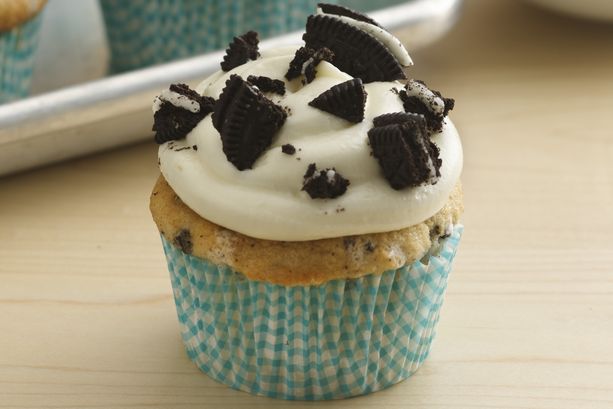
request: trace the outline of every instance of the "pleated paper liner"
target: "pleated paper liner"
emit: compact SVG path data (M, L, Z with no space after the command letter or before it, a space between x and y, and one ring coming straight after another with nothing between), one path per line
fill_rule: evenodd
M226 266L215 265L206 260L186 254L162 238L171 276L177 312L187 353L200 369L214 379L233 388L254 394L286 399L311 400L344 398L378 391L406 379L417 370L428 355L433 340L449 272L462 234L463 226L456 226L451 236L442 240L433 252L411 265L379 274L367 275L357 279L335 280L316 286L284 286L250 280Z

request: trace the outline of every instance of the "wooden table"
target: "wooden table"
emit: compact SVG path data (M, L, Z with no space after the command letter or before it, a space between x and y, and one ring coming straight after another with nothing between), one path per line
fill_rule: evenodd
M316 404L320 407L383 408L493 408L568 409L613 408L613 27L549 14L518 1L469 1L459 25L443 41L422 52L413 53L416 66L412 74L459 101L452 115L462 134L465 148L465 234L449 287L437 339L431 357L412 379L380 393L355 399ZM148 195L157 175L155 145L151 143L77 160L0 180L0 408L117 408L140 407L195 408L244 407L308 408L315 404L294 403L255 397L223 387L199 372L187 358L182 345L160 241L147 209Z

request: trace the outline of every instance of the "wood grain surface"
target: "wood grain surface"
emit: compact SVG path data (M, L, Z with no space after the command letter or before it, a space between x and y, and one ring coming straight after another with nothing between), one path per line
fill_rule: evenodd
M413 55L416 65L411 74L458 101L452 116L462 135L465 149L465 234L453 271L434 349L426 363L412 379L379 393L349 400L320 403L289 402L255 397L229 389L200 373L187 357L181 344L168 275L158 235L147 209L148 195L157 176L156 145L146 144L81 159L0 180L0 408L267 408L468 408L561 409L613 409L613 133L613 25L598 24L547 13L520 1L468 0L459 24L443 41Z

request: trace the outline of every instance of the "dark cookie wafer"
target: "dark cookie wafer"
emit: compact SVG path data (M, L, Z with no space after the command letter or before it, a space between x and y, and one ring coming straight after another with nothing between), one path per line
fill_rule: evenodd
M307 104L311 106L347 120L351 122L358 123L364 119L364 111L367 94L360 78L355 78L334 86L324 92Z
M222 62L220 64L223 71L229 71L238 66L242 65L248 61L257 59L259 55L258 48L259 39L258 38L258 33L254 31L250 31L238 37L234 37L233 41L230 43Z
M215 106L212 118L214 127L218 130L221 136L223 151L228 159L237 169L242 170L251 168L256 159L269 147L275 134L285 122L286 114L284 110L265 97L261 92L237 75L231 75Z
M393 113L383 114L374 118L373 123L374 127L380 127L388 125L397 124L401 124L409 122L416 122L423 123L424 119L421 115L403 112L395 112Z
M323 13L335 15L348 17L353 19L371 24L376 26L381 27L379 23L372 19L368 16L346 7L336 4L318 3L318 7L322 10Z
M304 176L304 180L302 190L307 192L312 199L323 198L335 198L344 194L349 186L350 182L341 175L333 168L329 168L321 170L317 170L316 164L312 162L309 166Z
M368 133L369 141L374 155L391 187L398 190L408 187L414 187L426 183L435 183L440 174L441 161L438 147L428 139L423 120L421 126L417 121L372 128Z
M323 47L316 49L306 47L302 47L297 50L293 59L290 63L288 70L285 76L289 81L304 74L307 84L311 82L315 79L317 65L322 61L334 62L334 54L330 49Z
M430 111L426 104L425 104L416 96L408 96L405 90L399 91L399 96L403 102L403 106L406 112L422 115L426 121L428 129L434 132L438 132L442 130L444 120L444 116L435 114L434 112Z
M181 83L171 84L169 88L170 92L175 92L188 98L191 100L198 102L202 104L203 100L213 100L209 97L204 97L194 90L191 89L188 85Z
M334 66L354 77L361 78L365 84L376 81L390 81L406 78L401 65L392 53L378 40L364 31L343 22L336 18L323 15L311 15L307 20L306 31L303 37L307 47L314 49L325 47L329 48L334 54Z
M275 93L280 95L284 95L286 91L285 88L285 84L283 81L274 79L264 76L260 76L248 75L247 81L258 88L262 92L270 92Z
M199 107L198 112L194 112L179 106L174 105L162 96L157 97L160 103L159 108L154 114L154 123L152 129L155 133L155 139L156 143L161 144L173 140L177 140L183 138L207 115L213 111L215 100L210 97L204 97L184 84L174 84L170 86L169 90L186 98L197 103Z

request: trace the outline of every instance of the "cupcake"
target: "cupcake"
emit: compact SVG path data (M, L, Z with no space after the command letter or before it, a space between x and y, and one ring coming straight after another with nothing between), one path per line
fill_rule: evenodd
M37 45L40 22L40 13L47 0L0 0L0 103L11 101L28 95L31 81L35 50Z
M320 4L317 13L307 18L304 46L260 51L257 33L249 32L232 40L219 70L193 90L182 84L173 84L154 100L154 127L161 173L151 195L150 208L161 237L169 268L182 335L188 355L204 373L232 388L276 398L308 400L345 398L377 391L406 379L418 369L430 351L450 269L463 230L458 220L463 209L461 184L462 150L459 135L447 115L455 103L420 81L407 78L404 69L413 62L400 42L366 15L338 6Z
M209 0L100 0L106 27L111 53L111 71L118 72L129 70L187 57L214 50L223 49L235 34L251 29L256 30L264 37L280 34L288 31L300 29L316 3L316 0L260 0L256 1L240 0L225 1Z

